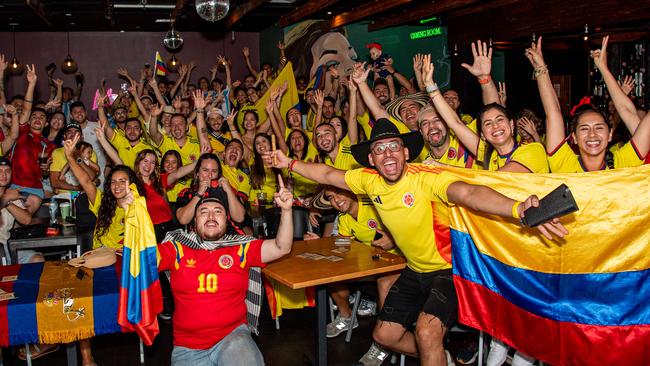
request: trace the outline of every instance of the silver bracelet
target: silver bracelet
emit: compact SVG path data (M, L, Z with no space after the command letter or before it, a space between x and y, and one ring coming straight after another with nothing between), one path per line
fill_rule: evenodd
M426 85L425 88L426 92L430 94L431 93L435 92L435 91L439 90L439 89L436 83L434 83L433 86L430 86Z

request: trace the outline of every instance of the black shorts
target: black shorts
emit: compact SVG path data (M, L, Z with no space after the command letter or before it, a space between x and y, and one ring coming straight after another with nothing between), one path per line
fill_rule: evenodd
M379 316L379 320L397 323L402 325L409 330L415 322L421 312L435 316L448 328L457 320L458 308L457 297L453 281L451 268L434 272L420 273L416 272L407 267L401 272L400 276L391 288L386 298L384 306Z

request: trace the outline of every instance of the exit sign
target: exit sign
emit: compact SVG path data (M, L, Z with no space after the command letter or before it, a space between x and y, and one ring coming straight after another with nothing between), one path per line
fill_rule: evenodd
M410 39L412 40L442 35L442 27L434 27L436 28L432 28L420 31L410 33Z

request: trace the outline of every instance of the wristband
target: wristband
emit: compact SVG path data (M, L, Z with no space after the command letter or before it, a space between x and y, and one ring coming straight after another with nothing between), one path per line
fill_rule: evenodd
M548 69L547 65L544 64L535 68L533 74L533 80L536 80L538 76L543 74L548 73Z
M519 206L523 203L519 201L515 201L515 202L512 207L512 217L516 219L520 219L519 210L518 212Z
M488 75L484 78L478 78L479 85L480 84L487 84L492 80L490 75Z
M430 94L431 93L435 92L435 91L439 90L439 88L435 82L432 86L426 85L425 88L426 92Z
M289 164L288 168L288 172L291 173L293 172L294 165L295 165L297 161L296 159L292 159L292 160Z
M196 109L195 111L198 113L203 113L206 111L203 109Z

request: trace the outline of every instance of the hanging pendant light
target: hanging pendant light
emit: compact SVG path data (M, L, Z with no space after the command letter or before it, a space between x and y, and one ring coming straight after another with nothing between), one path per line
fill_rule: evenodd
M175 50L180 48L183 44L183 39L178 31L172 26L165 36L163 42L166 47L172 50Z
M71 74L75 73L78 69L78 65L77 65L76 61L74 61L70 55L69 44L69 30L67 33L67 49L68 53L66 58L63 63L61 69L64 74Z
M167 64L167 68L171 71L176 71L179 65L180 65L180 61L174 56L176 55L172 55L168 63Z
M13 51L14 56L13 56L12 60L9 65L8 70L12 75L18 75L22 73L23 71L23 67L18 60L16 56L16 47L15 34L15 30L13 30ZM13 25L12 24L12 29L13 29Z

